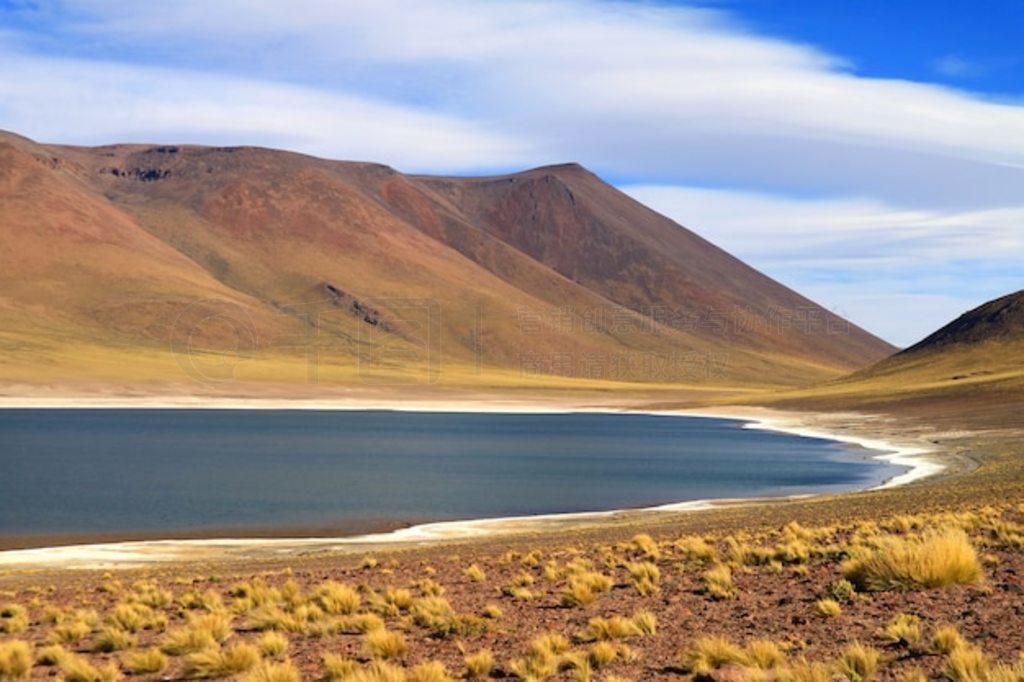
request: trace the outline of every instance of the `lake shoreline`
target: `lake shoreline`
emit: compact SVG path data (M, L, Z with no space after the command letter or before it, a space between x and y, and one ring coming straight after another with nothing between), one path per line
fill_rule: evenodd
M423 523L387 531L330 537L297 529L294 537L283 537L272 530L228 538L213 532L198 531L187 538L169 539L158 534L142 539L93 542L98 535L65 536L66 544L61 543L0 551L0 568L108 568L207 560L297 555L313 552L366 550L375 547L427 545L584 527L597 527L612 520L630 519L642 523L642 518L705 511L728 506L744 506L846 493L823 493L819 495L805 495L694 500L643 508ZM900 436L898 432L870 433L868 427L878 416L853 413L835 414L738 407L707 409L652 409L637 405L623 407L505 401L344 401L271 401L224 399L162 399L140 402L112 399L82 401L73 399L12 401L0 399L0 408L96 408L334 410L383 410L450 413L597 414L636 414L714 418L742 422L743 427L842 442L877 452L869 457L909 469L868 491L905 485L939 474L946 468L934 448L927 447L920 437Z

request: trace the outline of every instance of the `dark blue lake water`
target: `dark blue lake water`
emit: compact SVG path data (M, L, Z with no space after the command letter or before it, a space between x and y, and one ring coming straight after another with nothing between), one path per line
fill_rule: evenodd
M740 428L740 422L716 419L618 414L478 414L332 411L0 409L0 535L306 528L354 529L365 525L395 526L414 522L635 508L696 499L842 491L872 486L902 470L864 458L867 452L829 441Z

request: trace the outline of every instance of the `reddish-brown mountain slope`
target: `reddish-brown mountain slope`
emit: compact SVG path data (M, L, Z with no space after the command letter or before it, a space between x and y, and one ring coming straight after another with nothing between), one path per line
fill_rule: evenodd
M550 167L498 178L459 179L406 176L377 164L337 162L267 149L124 145L95 148L45 146L5 133L0 136L0 302L4 323L4 379L53 380L54 367L69 378L105 376L89 363L114 362L122 375L161 378L164 355L236 353L262 362L263 375L286 381L311 360L336 369L336 381L425 371L436 377L484 380L492 373L685 383L791 385L832 376L878 360L892 350L887 344L836 317L619 192L578 166Z

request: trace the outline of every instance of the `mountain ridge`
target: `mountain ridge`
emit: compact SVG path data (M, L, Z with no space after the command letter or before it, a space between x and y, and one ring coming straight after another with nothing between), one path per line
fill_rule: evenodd
M87 147L41 145L14 134L0 132L0 185L5 187L0 237L7 252L20 254L0 278L0 318L9 326L0 341L14 351L1 377L34 380L32 366L55 364L71 376L94 374L76 367L72 347L116 348L155 357L185 348L196 357L236 352L240 337L255 347L268 375L291 376L310 354L309 341L328 346L320 358L344 384L370 366L386 376L437 371L442 366L513 374L624 381L722 384L792 385L839 375L887 355L893 348L753 269L687 229L634 201L577 163L556 164L505 175L473 178L407 175L383 164L332 160L258 147L210 147L172 144ZM46 349L46 359L16 350L26 345ZM39 231L58 222L65 231Z

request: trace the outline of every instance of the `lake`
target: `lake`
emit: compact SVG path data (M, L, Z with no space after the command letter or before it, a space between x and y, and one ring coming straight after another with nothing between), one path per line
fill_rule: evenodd
M874 486L906 469L867 459L868 451L831 441L742 428L742 422L719 419L631 414L484 414L377 411L124 409L2 409L0 419L0 535L178 532L323 528L344 532L365 528L391 528L417 522L638 508L691 500L846 491Z

